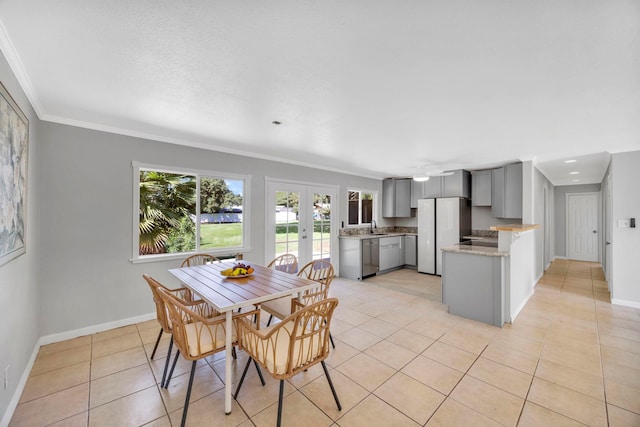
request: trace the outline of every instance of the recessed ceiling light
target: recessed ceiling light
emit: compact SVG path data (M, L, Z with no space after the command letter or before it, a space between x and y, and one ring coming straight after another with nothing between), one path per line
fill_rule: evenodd
M569 174L574 175L581 173L577 171L572 171L574 172L570 172Z
M577 161L574 159L570 159L572 160L566 160L563 162L568 163L574 163Z
M282 123L282 122L275 120L271 122L273 123L271 124L277 125L281 125Z

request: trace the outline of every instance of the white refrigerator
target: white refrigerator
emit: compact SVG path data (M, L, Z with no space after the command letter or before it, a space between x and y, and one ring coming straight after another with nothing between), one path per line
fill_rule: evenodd
M452 198L422 199L418 200L418 209L417 213L418 223L418 272L440 275L442 274L442 253L439 248L453 245L460 242L463 236L471 234L471 208L470 199L454 197Z

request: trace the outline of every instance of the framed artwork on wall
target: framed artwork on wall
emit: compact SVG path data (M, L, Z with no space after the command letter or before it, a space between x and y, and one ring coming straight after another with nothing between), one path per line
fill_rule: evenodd
M7 263L26 252L27 186L29 127L28 119L20 109L2 83L0 83L0 222L0 265Z

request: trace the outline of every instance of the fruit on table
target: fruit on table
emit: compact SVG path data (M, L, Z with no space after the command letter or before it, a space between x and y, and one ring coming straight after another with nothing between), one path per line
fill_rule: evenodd
M226 269L221 272L222 275L227 276L242 276L247 275L253 273L254 269L250 265L242 263L238 263L231 268Z

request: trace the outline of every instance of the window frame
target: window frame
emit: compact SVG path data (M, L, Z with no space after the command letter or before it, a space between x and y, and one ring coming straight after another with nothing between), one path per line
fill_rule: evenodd
M372 211L372 221L377 223L377 219L378 191L358 188L347 188L347 221L346 228L356 228L366 226L370 226L372 222L362 223L362 193L371 194L373 198ZM349 219L349 192L359 192L358 207L358 224L349 224L348 217Z
M153 164L132 161L133 178L132 241L132 263L141 263L179 259L183 259L195 253L206 253L222 257L232 256L236 254L251 251L250 241L250 197L251 175L222 172ZM192 175L196 180L196 247L194 251L147 255L139 255L139 223L140 201L140 170L150 170L165 173ZM201 251L199 247L200 243L200 182L202 178L209 178L227 180L243 180L243 189L242 242L241 246L235 246Z

